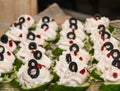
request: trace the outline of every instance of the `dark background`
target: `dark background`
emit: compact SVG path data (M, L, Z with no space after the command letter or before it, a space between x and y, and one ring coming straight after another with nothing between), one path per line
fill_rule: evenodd
M38 0L38 12L40 12L47 8L48 6L55 2L62 8L63 8L75 11L81 13L92 15L96 14L97 13L98 13L105 16L110 18L111 19L120 19L120 0Z

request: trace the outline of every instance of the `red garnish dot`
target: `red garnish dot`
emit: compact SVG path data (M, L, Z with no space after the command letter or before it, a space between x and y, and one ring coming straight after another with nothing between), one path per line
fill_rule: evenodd
M101 51L105 50L104 49L104 46L101 46Z
M31 53L33 54L35 51L32 50Z
M78 57L80 58L78 59L82 61L84 59L82 57Z
M16 23L14 23L14 26L16 26Z
M13 43L11 39L9 42L9 46L12 47L13 45Z
M73 41L71 40L68 42L71 44L73 44Z
M107 55L108 59L109 58L111 54L109 52Z
M48 30L48 26L47 28L43 31L47 31Z
M18 36L22 38L22 33Z
M94 19L97 20L98 20L98 18L94 16Z
M114 78L117 78L118 76L119 75L115 72L112 74Z
M42 69L42 65L40 64L38 64L37 67L38 69Z
M75 29L73 29L72 32L75 32Z
M56 20L54 19L51 20L52 22Z
M11 53L8 51L7 50L7 55L11 56Z
M105 39L103 35L101 38L104 42Z
M85 73L85 69L83 69L80 71L80 75L81 73L82 75Z
M101 34L101 31L98 31L99 34Z
M30 17L28 17L27 20L30 21Z
M77 55L77 51L74 51L74 55L76 56Z
M36 35L37 38L41 38L41 36L40 35Z

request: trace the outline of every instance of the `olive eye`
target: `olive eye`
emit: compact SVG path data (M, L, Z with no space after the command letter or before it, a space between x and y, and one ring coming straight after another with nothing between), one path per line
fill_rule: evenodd
M3 61L4 59L4 58L3 54L0 54L0 61Z
M50 18L48 16L44 16L42 19L42 22L46 23L50 22Z
M41 59L42 55L41 51L37 50L36 50L33 55L36 60L37 58L37 60Z
M70 51L74 51L79 52L79 46L76 44L72 44L70 47Z
M35 42L31 42L29 45L29 49L32 50L33 50L37 49L37 46Z
M0 46L0 54L3 54L5 52L5 48L1 45Z
M120 68L120 60L116 59L112 62L112 65L118 68L119 70Z
M119 59L120 57L120 53L118 49L113 49L110 53L114 60L115 59Z
M106 49L107 50L109 51L113 49L114 46L113 45L111 42L105 42L103 45Z
M35 40L35 34L31 32L29 32L27 36L27 39L31 40Z
M76 63L75 62L71 62L69 65L69 70L72 72L77 72L78 71L78 67Z
M74 32L71 32L67 33L67 38L71 39L75 39L76 37L75 33Z
M66 60L68 64L72 61L71 55L70 54L66 54Z
M102 24L101 23L98 27L99 30L104 31L105 31L105 26Z
M8 41L8 36L4 34L1 36L1 42L6 44Z
M70 18L69 22L70 24L69 28L70 27L72 29L77 29L78 28L77 23L77 19L73 18Z

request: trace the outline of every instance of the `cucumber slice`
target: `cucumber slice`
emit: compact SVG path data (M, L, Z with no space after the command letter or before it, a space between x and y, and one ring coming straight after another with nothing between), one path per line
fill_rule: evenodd
M110 32L110 33L114 33L116 30L117 29L112 26L110 25L109 24L108 29Z
M50 83L50 82L42 84L43 85L38 85L32 88L26 88L25 86L21 86L17 80L18 79L15 79L11 81L10 84L12 86L19 89L21 91L44 91L49 87Z
M35 23L27 30L32 31L36 29L36 23Z
M56 85L51 86L49 91L86 91L86 90L90 85L91 84L87 82L83 84L81 84L81 85L76 87L68 86L60 85L56 83L54 84Z
M104 80L100 77L101 75L102 74L98 71L97 70L97 69L94 69L90 74L94 79L99 80Z
M16 70L18 71L21 66L22 66L23 62L19 59L16 58L13 65L14 65Z
M120 91L120 84L114 83L116 84L112 83L110 83L107 82L103 83L100 87L100 91Z
M54 56L58 56L62 55L63 50L62 49L57 47L57 48L52 51L52 53Z

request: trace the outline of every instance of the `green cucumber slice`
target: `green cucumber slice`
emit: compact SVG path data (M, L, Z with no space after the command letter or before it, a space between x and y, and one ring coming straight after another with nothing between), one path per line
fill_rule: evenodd
M27 30L32 31L34 31L36 28L36 23L35 23Z
M102 74L98 71L97 70L97 69L95 69L90 73L90 77L91 75L94 79L99 80L104 80L100 77L101 75Z
M117 29L112 26L110 25L109 24L108 29L110 32L110 33L114 33L116 30Z
M15 79L11 81L10 84L12 86L15 88L17 88L21 91L44 91L49 87L50 83L50 82L42 84L43 85L38 85L32 88L27 88L23 86L21 86L17 80L18 79Z
M58 56L62 55L63 49L62 49L58 47L56 48L52 51L52 53L54 56Z
M21 67L23 63L20 59L16 58L13 65L15 66L16 71L18 71L20 67Z
M100 87L100 91L120 91L120 84L114 83L116 84L112 83L110 83L107 82L103 83Z
M87 82L83 84L79 85L81 86L74 87L70 86L58 85L56 82L55 85L51 86L49 91L86 91L86 90L90 85L91 84Z

